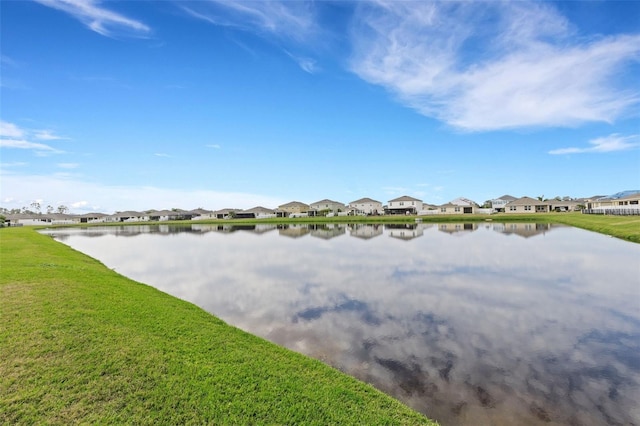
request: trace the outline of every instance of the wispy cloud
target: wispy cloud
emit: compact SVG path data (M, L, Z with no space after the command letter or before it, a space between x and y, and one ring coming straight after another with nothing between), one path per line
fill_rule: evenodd
M56 135L54 131L50 130L36 130L38 131L34 131L33 136L35 139L42 140L68 140L69 138L62 136Z
M225 26L256 34L267 39L276 40L278 45L290 58L294 60L303 71L312 74L320 71L316 61L308 55L294 54L280 45L293 45L308 48L313 40L322 32L317 20L315 7L313 2L292 1L242 1L206 0L181 4L183 10L193 17L218 26ZM244 44L234 41L244 49L254 54L252 50Z
M168 154L164 153L155 153L154 156L159 157L168 158L172 157Z
M221 147L221 145L217 144L206 144L208 145L204 145L208 148L216 149L220 149Z
M252 32L260 32L299 41L303 40L319 29L314 16L313 3L309 2L277 1L237 1L215 0L204 0L181 5L183 9L192 16L216 25L235 27L241 29Z
M75 169L79 167L79 164L77 163L59 163L56 165L60 168L65 169Z
M0 138L0 148L11 148L31 150L35 152L37 156L42 156L50 154L61 153L63 152L48 145L40 143L36 143L24 140L18 139L8 139Z
M629 150L636 148L640 146L640 135L623 136L618 134L610 134L612 135L594 139L589 141L590 146L579 148L581 147L576 147L562 148L549 151L548 153L554 155L569 154L592 153L605 153Z
M38 142L34 142L30 139L34 138L41 140L66 139L61 137L55 136L52 130L33 130L23 129L16 125L10 122L0 121L0 148L19 149L32 150L37 156L44 156L52 154L59 154L65 152L46 144Z
M622 35L578 40L570 23L549 4L524 2L380 2L360 3L351 33L354 49L351 67L356 74L368 82L385 87L402 102L424 114L466 131L479 131L538 126L572 126L591 121L611 122L627 112L640 98L637 88L629 89L615 83L621 79L613 79L629 62L637 60L640 52L640 35Z
M104 36L112 37L118 35L144 36L151 31L149 27L141 22L127 17L100 6L100 0L34 0L41 4L67 13L84 24L91 30Z
M318 72L319 68L315 59L303 56L298 56L293 54L286 50L285 49L285 53L299 65L302 70L310 74L314 74Z

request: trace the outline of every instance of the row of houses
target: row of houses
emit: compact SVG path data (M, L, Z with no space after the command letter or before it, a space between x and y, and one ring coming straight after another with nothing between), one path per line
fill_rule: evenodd
M461 197L441 205L428 204L417 198L404 196L389 200L385 206L379 201L369 198L362 198L346 204L327 199L308 204L297 201L289 202L272 209L259 206L246 210L229 208L213 211L204 209L186 210L153 210L142 212L132 211L118 212L114 214L92 213L79 215L67 214L10 214L5 216L5 226L112 223L125 222L157 222L179 220L199 220L245 218L258 219L284 217L343 216L366 215L412 215L425 216L429 215L490 214L501 212L512 214L529 213L563 212L581 210L589 213L602 214L640 214L640 190L636 191L626 191L609 196L597 196L586 199L542 200L526 197L517 198L507 195L491 200L490 205L482 207L472 200Z

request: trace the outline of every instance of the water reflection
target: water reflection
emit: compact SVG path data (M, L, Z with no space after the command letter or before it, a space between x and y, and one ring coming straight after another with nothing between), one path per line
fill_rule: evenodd
M228 322L287 347L322 360L381 389L445 424L499 425L504 424L640 424L640 265L640 246L573 228L544 224L413 224L403 225L257 225L253 229L213 225L196 225L174 229L152 226L59 230L50 233L124 274L199 305ZM119 238L137 233L136 238Z

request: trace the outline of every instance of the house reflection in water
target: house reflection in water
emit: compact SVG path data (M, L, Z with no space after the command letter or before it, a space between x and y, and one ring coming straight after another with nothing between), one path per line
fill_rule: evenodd
M349 231L351 236L363 239L368 239L376 237L382 235L384 226L381 224L353 224L349 226Z
M472 232L478 229L478 223L442 223L438 225L438 230L444 232L451 234L455 234L459 236L463 235L468 232Z
M423 236L425 229L434 225L427 225L420 223L414 223L412 224L388 224L384 226L387 232L390 237L399 239L404 240L411 240L411 239Z
M342 224L312 224L308 226L311 231L311 236L323 239L328 240L335 237L341 236L346 234L346 225Z
M289 224L284 224L282 225L278 225L278 229L279 235L284 236L295 238L302 237L310 232L309 225Z
M538 235L544 234L552 229L552 227L560 227L564 225L554 225L547 223L495 223L491 225L494 231L503 233L508 235L513 234L526 238L532 237Z

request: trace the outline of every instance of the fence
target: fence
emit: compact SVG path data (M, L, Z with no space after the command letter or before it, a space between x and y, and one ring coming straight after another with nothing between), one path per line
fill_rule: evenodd
M598 208L594 209L583 209L582 212L584 214L591 214L612 215L625 216L636 215L640 215L640 208Z

